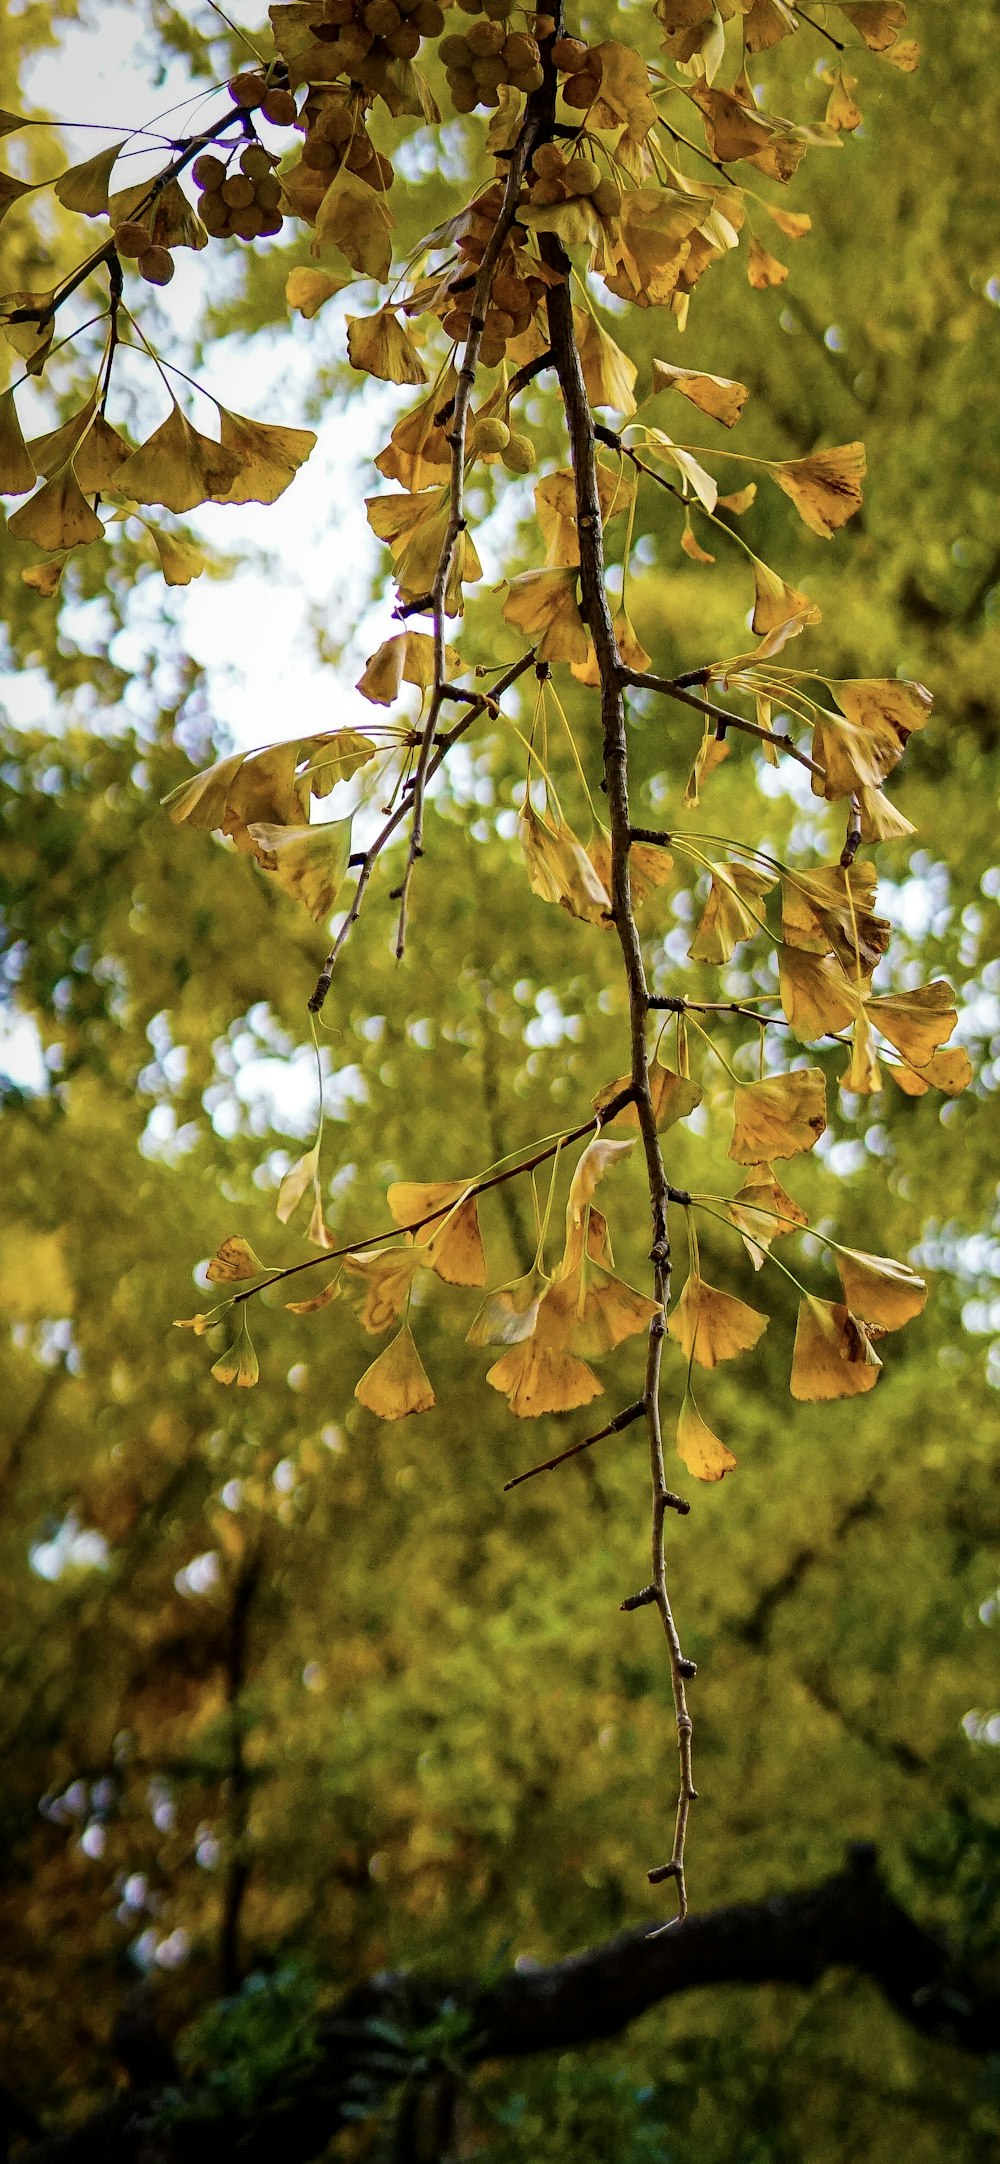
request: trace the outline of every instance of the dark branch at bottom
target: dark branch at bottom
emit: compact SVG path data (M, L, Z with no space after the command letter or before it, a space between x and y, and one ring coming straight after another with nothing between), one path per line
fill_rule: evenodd
M618 2035L636 2018L675 1994L725 1984L790 1984L806 1989L835 1968L869 1977L899 2016L926 2037L981 2056L1000 2049L1000 1996L978 1990L974 1978L958 1974L944 1946L897 1903L880 1877L874 1850L861 1844L850 1852L844 1870L813 1887L687 1917L669 1926L642 1926L552 1965L517 1966L486 1989L471 1979L432 1982L403 1975L382 1975L353 1992L321 2030L321 2054L302 2076L296 2091L251 2116L220 2110L219 2097L188 2085L122 2097L77 2128L41 2142L22 2155L22 2164L142 2164L155 2153L157 2164L255 2164L308 2164L356 2113L359 2096L386 2096L418 2067L403 2046L395 2050L371 2023L389 2023L403 2034L427 2029L447 2004L467 2013L465 2065L573 2048Z

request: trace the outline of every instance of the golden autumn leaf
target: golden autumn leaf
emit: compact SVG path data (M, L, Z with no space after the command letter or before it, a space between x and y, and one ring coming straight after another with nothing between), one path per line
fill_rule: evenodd
M299 266L290 271L286 282L285 295L288 306L307 320L314 318L324 303L354 281L314 268Z
M601 1358L632 1336L648 1332L653 1320L661 1314L660 1304L637 1291L611 1271L599 1266L592 1259L583 1259L560 1283L560 1294L570 1316L567 1349L585 1359Z
M695 1110L702 1100L704 1094L701 1086L689 1077L677 1074L654 1059L649 1066L650 1093L658 1130L666 1130ZM623 1075L603 1087L592 1100L594 1109L599 1112L626 1088L630 1086L631 1076ZM638 1111L633 1103L621 1109L607 1124L610 1129L627 1128L639 1131Z
M390 1185L386 1200L395 1225L405 1228L426 1217L432 1219L413 1234L417 1245L425 1249L427 1265L447 1283L466 1286L481 1286L486 1283L487 1271L478 1217L478 1194L469 1193L470 1181L430 1182L405 1181Z
M376 468L387 480L395 480L412 493L418 493L441 479L442 473L450 467L453 452L446 433L457 385L457 374L450 366L433 385L427 398L403 413L393 428L389 442L375 459Z
M840 1247L834 1257L848 1309L865 1322L889 1331L897 1330L921 1312L927 1300L927 1284L909 1265L890 1258Z
M276 1213L281 1224L287 1223L308 1190L314 1187L318 1179L320 1151L318 1142L288 1169L281 1179L276 1202Z
M336 246L350 266L361 275L382 282L388 277L392 258L392 236L395 220L384 195L349 170L345 162L327 188L315 215L315 234L311 252L318 256L326 246Z
M811 1149L826 1128L826 1092L824 1075L820 1069L808 1068L768 1078L756 1083L737 1086L733 1094L734 1132L728 1155L739 1164L753 1164L788 1158Z
M821 620L820 608L803 593L793 588L762 562L754 558L755 601L751 627L755 634L783 634L782 645L786 638L798 635L805 627ZM780 649L772 647L772 652Z
M882 1366L865 1330L844 1305L805 1295L800 1303L793 1354L790 1388L792 1397L801 1402L817 1402L863 1395L874 1387Z
M682 802L685 809L696 809L700 803L702 786L731 755L731 746L729 742L718 737L713 726L709 722L705 728L685 786Z
M192 542L180 535L163 530L147 519L140 518L139 523L143 526L153 545L165 584L169 586L187 586L206 569L206 559L203 552Z
M119 140L88 159L65 170L54 183L54 193L61 204L68 210L90 217L109 214L109 185L113 168L123 147L123 142Z
M632 905L640 908L652 892L669 881L673 870L673 859L669 851L655 844L634 842L629 849L629 874ZM588 845L587 854L606 893L610 897L612 889L612 857L610 836L604 828L598 826Z
M408 1301L415 1277L426 1265L426 1254L411 1243L371 1252L347 1255L343 1265L344 1276L356 1283L356 1292L347 1284L343 1287L346 1296L357 1298L362 1327L370 1334L382 1334L398 1321Z
M235 1383L237 1387L248 1388L254 1387L259 1379L259 1364L244 1315L240 1332L233 1344L213 1365L210 1372L216 1380L227 1386Z
M855 1018L851 1039L851 1051L849 1061L841 1079L842 1088L857 1095L870 1095L880 1093L882 1086L881 1071L874 1034L863 1005Z
M907 23L907 10L902 0L833 0L838 9L855 27L870 50L876 53L884 53L896 43L899 30Z
M347 873L351 834L350 818L317 825L285 825L254 821L247 826L255 860L262 870L274 874L280 886L295 899L302 902L315 922L323 922L330 915Z
M118 474L122 465L132 454L134 447L98 413L90 425L73 457L73 469L85 495L118 492Z
M578 568L572 567L525 572L510 580L502 612L506 622L518 629L534 644L540 661L583 661L587 658L588 636L577 602Z
M763 206L774 223L786 238L796 240L806 236L812 229L812 220L808 213L800 212L792 212L779 205L768 204Z
M364 1373L355 1387L354 1397L383 1420L396 1420L430 1410L435 1402L434 1392L425 1371L408 1325L404 1325L396 1336Z
M959 1095L973 1079L973 1069L968 1055L962 1047L947 1047L935 1053L919 1070L904 1059L900 1064L888 1064L888 1070L895 1083L909 1096L922 1096L933 1086L948 1095Z
M690 401L697 409L715 419L728 429L738 422L748 395L748 387L736 380L673 365L654 358L652 362L652 377L654 393L673 388Z
M754 1348L766 1328L769 1318L740 1300L710 1285L693 1269L668 1319L668 1333L690 1358L709 1369Z
M95 391L85 404L54 430L30 440L27 447L37 473L51 479L65 466L85 437L95 416L97 395Z
M825 80L831 85L825 111L825 120L828 125L841 132L852 132L862 124L863 114L852 94L857 85L857 78L845 73L842 68L826 72Z
M412 493L384 495L365 499L371 529L389 546L395 562L397 584L402 599L419 600L428 595L435 577L449 523L448 491L442 487ZM474 582L482 578L482 567L469 533L463 534L454 553L445 598L445 612L451 616L462 612L462 582Z
M16 539L28 541L48 552L68 550L104 537L104 527L84 495L71 467L67 466L26 501L9 519L7 531Z
M353 367L379 379L400 384L419 385L428 381L427 372L411 339L392 309L381 309L371 316L347 316L348 356Z
M221 1319L216 1309L209 1311L202 1311L189 1318L174 1320L173 1327L192 1330L195 1335L200 1337L206 1334L209 1330L218 1326Z
M808 1041L851 1027L858 1013L858 991L834 956L817 954L785 944L781 949L779 959L779 989L782 1011L799 1038Z
M678 1419L676 1434L676 1448L685 1467L695 1478L707 1482L719 1481L737 1465L736 1457L706 1424L689 1392L684 1398Z
M741 489L718 498L717 509L725 510L736 516L742 516L754 503L757 493L757 484L751 482Z
M643 142L657 122L658 116L651 97L648 71L642 56L632 47L610 39L592 48L592 56L600 82L599 96L591 115L591 124L597 128L613 128L624 123L629 136L636 142Z
M530 1418L570 1410L602 1394L603 1387L587 1364L566 1349L574 1331L575 1285L564 1281L551 1283L533 1308L531 1333L520 1337L487 1373L486 1382L505 1395L516 1418Z
M869 975L888 948L891 930L888 920L875 916L873 906L877 891L877 874L872 864L855 862L849 869L836 864L811 873L786 871L782 876L782 933L787 944L818 953L833 952L852 976Z
M882 790L860 786L857 791L862 840L871 843L884 843L904 838L916 831L913 825L885 795Z
M766 249L755 235L751 234L748 240L747 275L750 286L755 290L765 290L778 287L786 281L789 274L788 267Z
M157 183L141 182L109 197L108 214L115 229L126 222L137 222L147 227L151 244L170 250L182 246L199 252L208 245L208 233L175 178L161 186Z
M37 477L35 466L22 433L12 391L8 390L0 396L0 495L24 495L33 488Z
M489 1292L481 1305L467 1333L466 1341L476 1346L517 1344L530 1337L534 1330L539 1304L549 1281L539 1269L533 1268L527 1274Z
M769 118L728 91L719 90L699 82L687 93L702 113L709 150L714 158L725 164L755 157L768 148L773 131Z
M762 928L762 899L774 885L776 875L753 866L738 864L712 865L709 895L698 927L689 947L691 960L722 962L730 960L737 945L756 936Z
M852 442L798 460L769 463L767 471L793 503L805 524L821 537L828 538L860 510L863 499L860 483L866 471L866 455L863 443Z
M0 174L0 221L1 223L13 206L41 183L24 183L7 174ZM29 300L39 296L22 296Z
M230 504L253 502L272 504L280 497L315 446L318 437L312 430L262 423L220 407L220 437L223 448L236 461L236 470L230 485L215 492L214 500Z
M750 1169L743 1187L725 1206L727 1216L740 1233L745 1248L755 1270L762 1269L774 1240L807 1226L809 1219L777 1179L770 1164L761 1161Z
M239 1236L229 1236L223 1241L209 1265L206 1273L209 1283L229 1283L247 1280L266 1273L267 1266L262 1263L246 1240Z
M412 684L423 690L431 688L434 680L434 641L428 634L415 631L406 631L384 641L368 659L362 676L355 687L373 703L388 706L394 703L404 683ZM463 663L456 649L446 645L444 659L449 678L462 673Z
M536 811L528 798L518 819L518 831L532 892L584 921L605 926L610 922L610 898L583 844L561 816L552 824Z
M45 598L52 598L59 590L63 573L68 559L66 554L25 568L21 572L22 582Z
M637 410L634 392L638 371L635 365L588 309L573 308L573 321L579 355L589 402L593 408L609 408L627 419Z
M200 433L174 402L166 421L116 469L116 490L141 504L158 503L177 513L183 513L208 500L225 495L235 480L241 462L236 453Z
M284 1302L285 1310L298 1315L316 1313L331 1304L340 1296L341 1289L339 1268L336 1274L319 1293L301 1300Z
M614 267L601 269L605 284L616 296L643 308L669 303L690 252L690 237L705 215L705 204L696 197L645 186L625 193L613 245Z
M938 1049L951 1035L958 1021L954 989L945 979L935 981L908 991L866 998L866 1013L879 1031L910 1064L919 1069L925 1067Z

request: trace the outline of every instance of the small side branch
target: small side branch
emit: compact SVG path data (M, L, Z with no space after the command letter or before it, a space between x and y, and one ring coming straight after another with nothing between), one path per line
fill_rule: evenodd
M786 733L774 731L699 696L689 690L682 679L669 679L647 672L623 670L624 680L633 687L651 690L693 709L717 725L717 733L723 736L731 729L756 738L772 746L785 755L794 759L814 776L825 780L825 770L808 755L802 751Z

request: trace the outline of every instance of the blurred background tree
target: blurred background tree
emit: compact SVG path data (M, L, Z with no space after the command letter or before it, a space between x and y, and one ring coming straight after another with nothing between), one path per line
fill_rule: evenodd
M114 2025L147 1978L159 2037L255 2103L291 2077L322 2011L378 1969L487 1975L519 1956L545 1961L643 1920L665 1808L666 1681L653 1624L618 1607L646 1576L645 1468L629 1434L504 1499L502 1483L565 1436L544 1422L526 1445L501 1401L471 1396L461 1335L429 1309L422 1329L439 1403L421 1422L381 1427L351 1397L366 1343L352 1318L268 1319L263 1381L253 1397L222 1396L170 1319L190 1306L191 1263L237 1227L270 1256L276 1184L312 1133L316 1108L304 1007L325 942L250 864L164 820L157 803L214 746L213 679L186 654L184 605L150 586L146 558L126 538L106 569L83 559L54 602L21 582L32 552L8 543L0 569L8 667L46 685L36 717L4 724L2 901L6 1015L38 1071L5 1087L2 1396L3 1761L2 1992L15 2140L35 2115L85 2116L128 2051ZM978 1081L954 1103L884 1093L832 1127L800 1190L816 1222L834 1224L849 1182L851 1239L934 1270L933 1301L893 1349L876 1396L845 1409L791 1406L769 1344L717 1380L714 1405L740 1443L738 1476L703 1494L671 1544L688 1651L699 1663L698 1907L762 1898L835 1871L849 1839L874 1840L894 1893L987 1981L997 1973L1000 1544L995 1467L999 1252L991 1117L998 1029L996 790L998 279L984 146L992 131L992 10L926 10L918 74L876 73L842 160L809 160L795 196L814 221L781 288L750 292L740 257L717 270L673 359L741 377L754 392L741 449L795 457L824 437L865 437L871 473L863 522L825 556L779 499L754 506L751 540L824 606L814 649L831 675L904 672L936 690L937 716L911 748L896 795L918 832L882 882L904 981L951 977ZM506 737L480 734L438 789L406 965L396 968L386 880L338 977L325 1053L327 1217L346 1239L382 1221L388 1180L458 1174L542 1135L622 1066L623 1006L585 929L529 898L511 837L518 766ZM619 2042L473 2078L463 2152L499 2160L774 2164L797 2158L989 2158L1000 2128L998 2065L920 2038L870 1986L834 1971L812 1989L724 1987L649 2013ZM217 381L294 352L293 422L356 401L335 301L310 336L288 330L282 289L302 241L239 252L197 322L168 322L164 335ZM645 544L631 612L656 669L671 674L741 642L746 586L684 560L669 504ZM180 60L197 90L225 78L245 50L212 9L178 10L147 6L149 70ZM640 804L652 820L678 801L695 746L687 721L650 708L633 729ZM455 208L474 122L455 124L442 171L410 140L412 236ZM27 5L0 13L5 82L44 48L98 12ZM764 774L766 834L785 850L810 850L827 812L785 771ZM69 241L56 215L39 248L19 211L4 226L16 284L51 282ZM685 951L695 898L682 881L663 908L657 990ZM531 1254L517 1198L483 1219L513 1275ZM319 628L315 651L336 696L365 652ZM732 832L748 762L741 752L713 782L712 819ZM637 1232L618 1257L633 1278L644 1250L641 1176L618 1174ZM488 597L474 620L482 657L518 649ZM670 1177L693 1180L700 1140L677 1128ZM663 341L653 310L629 329L640 368ZM527 534L532 504L511 488L497 518ZM366 2156L385 2131L378 2116L351 2137ZM462 2052L445 2034L427 2046L435 2066ZM78 381L70 354L59 393L70 411ZM731 1267L704 1238L706 1275Z

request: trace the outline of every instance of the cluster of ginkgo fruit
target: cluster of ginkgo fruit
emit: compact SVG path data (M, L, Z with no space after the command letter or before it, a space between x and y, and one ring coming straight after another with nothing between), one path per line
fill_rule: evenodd
M153 241L149 226L139 220L125 219L114 228L114 245L120 257L133 260L140 275L149 283L159 286L168 285L174 274L174 261L169 248Z
M532 174L527 198L537 206L587 197L601 217L615 217L621 209L621 191L612 179L603 177L593 159L581 153L564 150L559 144L548 142L535 149L532 160Z
M480 351L483 366L496 367L503 361L508 341L524 334L545 294L546 281L537 264L523 253L524 229L514 226L504 245L494 273ZM464 342L469 335L476 275L503 201L504 185L498 180L475 199L457 246L467 270L451 279L447 293L448 307L441 320L444 331L457 342Z
M540 88L544 78L539 41L530 31L508 30L507 21L510 11L508 0L488 0L486 12L464 33L453 33L442 39L439 50L446 71L449 93L455 112L471 113L478 104L493 109L499 105L501 89L508 86L528 94ZM476 12L467 6L465 12Z
M275 172L278 159L258 142L251 142L241 151L237 168L231 171L225 160L210 152L201 153L192 166L192 176L199 191L197 210L206 229L214 238L235 237L247 242L279 233L283 220L280 208L281 188Z
M375 93L385 88L394 62L414 60L424 38L438 38L444 27L444 13L437 0L324 0L323 18L310 24L311 34L326 47L326 59L332 73L340 73Z
M367 132L360 101L342 88L333 90L325 87L311 91L299 119L306 131L302 154L303 164L311 170L332 175L344 166L368 185L382 192L388 192L395 178L392 162L376 149Z

